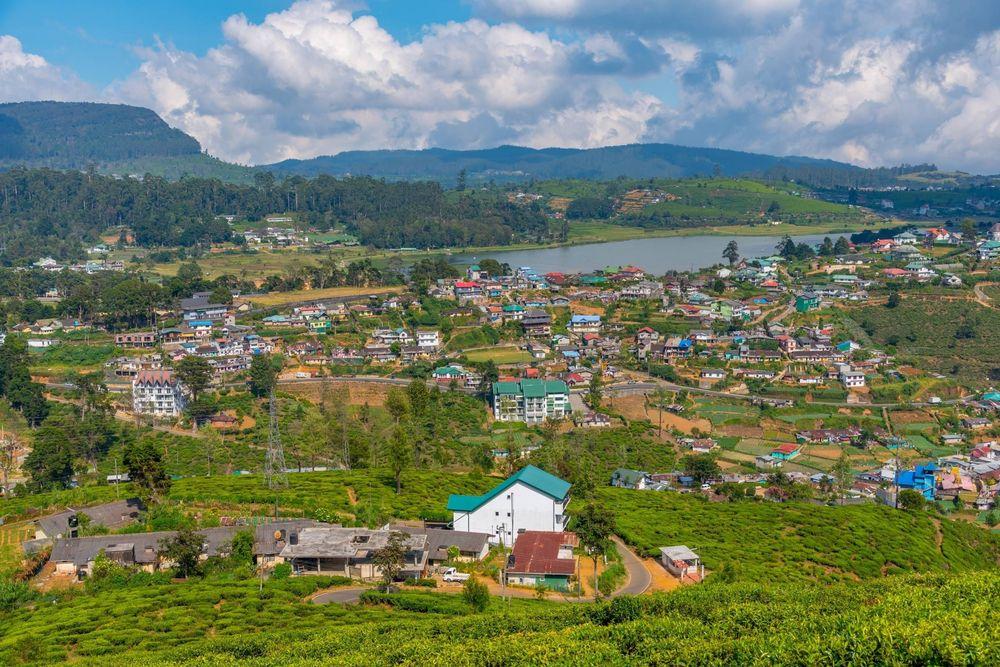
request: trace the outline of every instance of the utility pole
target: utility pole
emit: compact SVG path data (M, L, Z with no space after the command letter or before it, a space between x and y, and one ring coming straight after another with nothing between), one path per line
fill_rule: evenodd
M120 495L120 491L119 489L121 481L118 474L118 470L117 457L114 457L114 475L115 481L116 499L118 499Z

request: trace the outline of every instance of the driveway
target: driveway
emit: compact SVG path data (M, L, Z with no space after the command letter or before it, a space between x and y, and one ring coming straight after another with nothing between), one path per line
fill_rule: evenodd
M644 593L649 587L651 583L651 576L640 558L629 549L618 537L614 535L613 540L628 574L628 580L624 586L612 593L612 597L617 597L623 595L638 595Z
M354 587L350 588L338 589L321 593L311 599L312 604L327 604L332 603L349 604L353 604L358 602L362 593L369 589L365 587Z

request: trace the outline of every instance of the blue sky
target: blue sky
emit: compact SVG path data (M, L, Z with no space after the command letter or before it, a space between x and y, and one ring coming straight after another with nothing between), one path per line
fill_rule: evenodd
M429 147L478 148L507 143L534 146L593 146L655 141L831 158L868 166L921 162L979 172L1000 173L1000 2L985 0L649 0L624 7L619 0L442 0L427 2L376 0L134 1L0 0L0 101L54 99L120 102L151 107L169 123L195 136L210 153L250 164L357 149Z
M10 32L19 38L27 51L41 55L54 64L74 70L82 78L100 88L125 77L142 63L135 51L137 45L153 46L158 39L172 43L180 49L201 54L222 42L221 24L230 15L244 13L252 22L260 22L269 13L287 8L290 3L286 0L204 0L196 2L179 0L0 0L0 33ZM366 11L378 15L381 24L401 41L411 41L419 36L422 26L429 23L468 19L471 7L458 1L440 0L421 2L375 0L368 3Z

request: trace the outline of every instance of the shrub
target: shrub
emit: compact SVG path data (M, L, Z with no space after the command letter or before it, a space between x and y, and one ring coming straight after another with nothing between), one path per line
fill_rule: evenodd
M470 577L465 583L463 587L462 598L474 609L481 612L485 610L489 604L490 600L490 594L487 586L475 577Z
M290 578L292 571L292 566L288 563L279 563L274 568L272 572L272 579L279 580L284 580Z
M437 588L437 581L432 578L419 578L410 581L409 583L414 586L432 588Z
M37 593L25 582L4 581L0 579L0 612L6 612L11 611L36 597Z

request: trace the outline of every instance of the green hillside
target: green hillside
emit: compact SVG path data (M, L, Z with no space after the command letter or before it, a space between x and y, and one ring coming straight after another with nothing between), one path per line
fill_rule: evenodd
M608 488L597 493L602 503L615 509L620 536L643 553L656 557L659 547L684 543L699 552L709 570L732 568L731 577L749 581L805 581L828 582L875 578L901 572L936 572L995 567L1000 561L1000 538L967 523L936 519L924 513L909 513L878 505L832 507L802 503L745 502L712 504L698 496L669 493L640 493Z
M87 103L43 102L0 103L0 163L10 164L25 163L40 166L79 168L93 162L110 162L152 157L199 155L200 147L197 141L179 130L170 127L150 109L122 105Z

